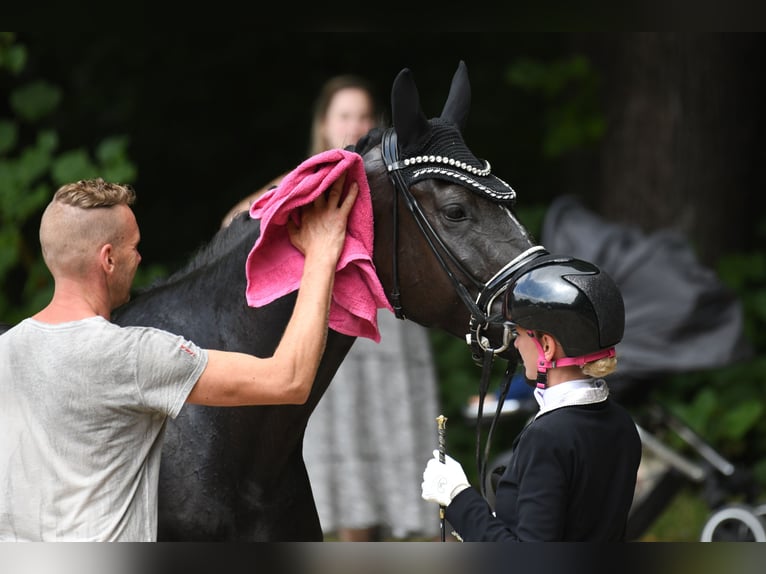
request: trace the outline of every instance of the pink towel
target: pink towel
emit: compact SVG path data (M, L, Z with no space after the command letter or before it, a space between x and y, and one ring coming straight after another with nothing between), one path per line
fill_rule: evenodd
M278 187L266 192L254 202L250 209L250 217L261 220L261 233L247 259L246 266L247 283L246 296L248 304L253 307L263 306L278 298L298 289L304 264L304 255L291 244L286 225L289 217L297 217L293 210L312 201L331 186L344 172L348 172L345 184L347 188L353 180L359 184L359 192L349 217L346 241L337 266L329 318L329 327L343 334L366 337L379 343L380 335L377 324L377 308L393 310L384 293L372 261L373 243L373 215L370 191L361 156L345 150L333 149L310 157L284 177Z

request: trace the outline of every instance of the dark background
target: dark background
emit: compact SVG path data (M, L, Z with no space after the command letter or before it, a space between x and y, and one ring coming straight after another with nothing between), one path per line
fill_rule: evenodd
M763 34L691 33L582 33L454 32L236 33L144 32L134 35L99 28L81 36L62 32L19 33L31 52L26 74L59 84L65 93L55 121L65 149L121 133L130 137L130 158L138 168L136 209L145 239L142 244L145 261L178 264L215 232L222 216L239 198L301 162L307 151L312 102L322 82L336 73L355 72L370 78L387 104L393 79L404 66L413 70L427 116L439 115L459 59L467 62L473 93L473 105L464 134L469 147L492 163L493 171L517 188L520 207L547 203L559 194L578 193L595 211L649 230L666 226L678 227L695 242L704 260L713 265L721 255L752 245L759 218L751 206L758 203L763 189L764 80L761 69L766 47ZM551 63L575 54L585 54L599 82L591 96L606 121L607 131L598 146L574 150L553 159L542 154L544 132L555 119L550 110L579 98L575 87L565 87L554 99L521 90L509 82L509 67L524 58Z
M307 150L313 100L321 84L331 75L352 71L372 79L387 110L392 80L401 69L408 66L415 75L426 115L439 115L459 60L467 62L473 93L473 105L464 136L477 155L491 160L493 171L517 188L522 203L544 201L563 190L540 157L541 111L544 103L510 86L505 77L509 63L519 57L551 59L574 51L573 38L565 34L406 34L346 33L258 34L209 37L180 32L144 33L133 38L103 30L79 37L63 33L22 33L18 37L30 47L29 76L40 76L63 87L65 96L56 119L64 147L97 141L112 133L129 135L131 158L138 168L136 210L143 234L142 251L146 262L180 262L215 232L224 213L240 198L303 160Z

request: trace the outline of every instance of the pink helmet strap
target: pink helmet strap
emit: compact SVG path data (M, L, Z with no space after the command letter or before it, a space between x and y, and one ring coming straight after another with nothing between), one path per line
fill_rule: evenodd
M545 388L547 385L547 370L555 368L575 365L580 366L590 362L604 358L616 356L616 352L614 347L612 347L592 353L575 357L564 357L560 359L550 361L546 359L542 346L538 339L532 332L528 332L533 339L538 349L538 356L537 369L538 373L537 384L537 388Z
M556 361L552 361L548 368L552 368L576 365L581 366L587 363L595 361L604 358L615 357L616 353L614 346L610 348L577 357L565 357Z

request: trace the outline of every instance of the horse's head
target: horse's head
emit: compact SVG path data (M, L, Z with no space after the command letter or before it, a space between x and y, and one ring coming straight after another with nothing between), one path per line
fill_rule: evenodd
M374 260L379 277L397 314L429 327L440 328L461 338L471 333L474 348L477 342L502 350L509 342L509 332L504 328L500 306L507 280L518 266L541 252L512 211L516 196L512 187L492 174L488 162L478 159L465 144L461 132L469 111L471 95L466 66L460 62L440 117L427 119L421 108L417 87L409 70L401 70L391 89L392 127L385 130L374 130L359 142L357 149L363 156L372 195L375 229Z

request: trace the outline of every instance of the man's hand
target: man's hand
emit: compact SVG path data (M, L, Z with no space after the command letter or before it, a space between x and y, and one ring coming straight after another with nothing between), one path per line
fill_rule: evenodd
M433 458L429 460L423 473L422 492L422 498L427 501L436 502L443 506L448 506L456 495L463 490L471 486L461 465L451 457L445 454L445 463L439 462L439 450L433 450Z
M328 257L337 262L345 242L347 222L350 212L358 194L358 183L352 182L349 186L348 192L341 202L341 196L347 174L343 174L331 187L328 191L318 196L313 202L302 207L300 213L300 222L297 226L291 218L288 222L288 230L291 241L295 247L308 257L313 254L324 257Z

